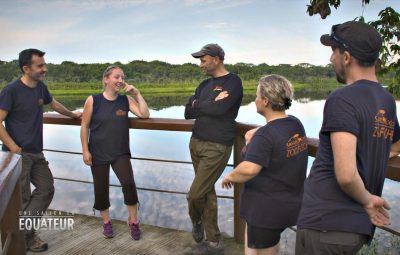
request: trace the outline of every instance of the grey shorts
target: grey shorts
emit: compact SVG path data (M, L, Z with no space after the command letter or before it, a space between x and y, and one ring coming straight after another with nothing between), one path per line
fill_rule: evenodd
M321 231L309 229L298 229L296 237L296 255L317 255L322 254L326 255L341 254L357 254L357 253L367 241L368 237L367 235L360 234L347 232L329 231Z

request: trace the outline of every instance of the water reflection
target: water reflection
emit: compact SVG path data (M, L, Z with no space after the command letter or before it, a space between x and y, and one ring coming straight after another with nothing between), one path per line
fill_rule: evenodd
M189 132L139 130L131 130L130 139L131 149L134 157L142 157L186 161L190 161L188 146L190 136ZM191 230L190 220L187 214L187 204L185 195L169 194L157 192L139 191L139 199L141 203L139 214L143 223L176 229ZM162 163L139 160L132 160L136 183L138 187L187 192L193 177L193 169L191 164ZM76 183L57 180L55 198L49 208L92 215L93 197L93 184ZM92 181L90 169L83 163L80 155L74 155L46 152L46 156L49 161L54 176L88 181ZM79 126L44 125L44 148L50 149L81 152L79 133ZM304 99L301 94L296 93L303 100L295 100L288 113L298 117L304 124L308 137L317 137L322 121L322 113L324 100ZM145 96L151 107L151 116L166 118L183 118L184 110L183 105L187 99L188 95L180 95L176 96L156 97ZM383 192L383 196L388 200L392 207L391 216L393 220L391 227L400 230L400 186L398 182L386 180ZM229 199L219 199L219 223L221 230L229 235L233 235L233 201ZM255 95L246 95L246 101L239 110L238 121L261 125L265 124L265 120L257 114L253 101ZM127 214L123 201L123 196L120 188L110 187L111 209L111 218L126 220ZM70 99L62 98L56 98L72 109L81 109L86 97ZM232 190L221 190L219 181L216 186L218 194L232 196ZM111 171L111 183L115 184L119 183L113 172ZM226 168L223 176L232 169ZM312 158L309 159L309 168L312 163Z
M165 109L171 107L176 106L180 106L185 105L191 95L187 93L178 93L180 94L168 95L163 95L145 94L143 95L147 102L150 108L157 111ZM318 100L324 100L329 92L323 91L316 91L312 92L305 90L300 90L295 92L296 101L300 103L307 103L311 101ZM70 109L78 109L82 108L87 97L87 95L74 95L72 96L55 96L56 99L61 102ZM246 105L254 101L255 97L255 92L245 92L242 102L242 106Z

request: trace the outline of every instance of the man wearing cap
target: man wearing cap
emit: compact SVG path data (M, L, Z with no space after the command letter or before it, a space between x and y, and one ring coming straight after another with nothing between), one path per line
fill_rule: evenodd
M226 70L223 63L225 54L222 48L217 44L207 44L199 51L192 54L193 57L201 59L200 67L204 73L210 77L199 84L194 95L190 97L185 109L185 119L195 119L192 135L189 146L194 169L195 176L187 197L188 202L189 214L193 224L192 234L195 241L202 244L198 248L209 251L222 251L222 240L218 225L217 198L214 185L223 172L230 157L235 134L236 119L243 95L242 82L238 76ZM202 242L205 230L207 242Z
M338 81L347 85L329 94L325 104L323 121L319 137L320 142L317 154L309 175L305 182L302 206L297 224L296 254L355 254L366 243L370 242L374 234L375 226L383 226L390 223L388 211L389 205L381 196L386 173L389 154L394 143L399 144L399 127L396 115L396 107L394 98L379 83L375 74L375 66L382 43L379 33L372 27L362 22L351 21L331 27L331 34L321 35L321 43L326 46L330 46L333 52L330 59Z

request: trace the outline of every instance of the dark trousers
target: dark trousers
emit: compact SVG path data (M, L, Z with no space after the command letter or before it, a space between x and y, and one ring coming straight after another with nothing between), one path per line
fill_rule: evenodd
M296 244L295 255L318 255L322 254L331 255L355 255L362 247L367 241L367 236L360 234L347 232L329 231L321 231L309 229L298 229L296 236Z
M22 158L22 172L19 180L22 194L22 209L25 215L40 216L47 210L54 196L54 181L53 177L43 153L23 153L21 154ZM25 230L25 234L30 234L34 232L33 228L30 230ZM31 193L31 182L35 188Z
M232 150L232 146L227 146L222 144L200 140L192 137L189 144L191 156L195 173L195 176L189 191L187 198L188 201L189 215L193 223L196 223L202 220L206 234L207 241L218 242L220 239L220 231L218 227L218 213L217 198L215 190L215 183L221 175L225 168L230 156Z
M122 191L124 196L124 203L127 205L134 205L138 203L138 197L131 164L129 155L124 155L117 158L113 163L94 166L91 167L93 177L94 187L95 202L93 208L102 211L107 209L110 207L109 194L109 177L110 165L119 180L122 187Z

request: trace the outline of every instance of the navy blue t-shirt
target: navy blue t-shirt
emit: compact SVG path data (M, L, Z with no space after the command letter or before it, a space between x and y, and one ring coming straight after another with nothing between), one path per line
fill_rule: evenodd
M93 95L93 110L89 130L89 151L91 152L92 156L93 165L107 164L116 160L119 156L126 155L130 155L129 138L129 120L128 116L129 108L129 103L126 96L118 95L117 99L111 101L106 99L101 92L101 94Z
M337 90L330 94L325 104L323 122L319 137L320 142L317 154L309 175L305 182L303 203L298 222L298 229L308 229L338 231L357 233L372 236L375 229L371 223L367 214L361 205L345 194L340 187L336 179L333 162L333 155L330 137L330 132L349 132L357 137L356 158L358 171L368 191L373 194L380 196L383 188L391 145L399 139L399 127L397 119L395 100L379 83L366 80L361 80Z
M246 221L250 225L273 229L277 229L284 228L295 225L300 208L303 191L303 184L306 176L308 156L306 135L302 124L295 116L289 116L286 118L273 120L257 130L244 152L243 161L249 161L262 166L262 168L258 175L245 183L241 196L240 214Z
M43 105L48 104L52 102L52 97L45 84L40 80L35 88L31 88L22 83L21 79L18 79L7 85L0 93L0 108L8 112L8 114L5 120L5 127L8 133L17 145L21 147L23 152L32 153L40 153L43 149ZM7 151L9 150L4 144L1 149Z

